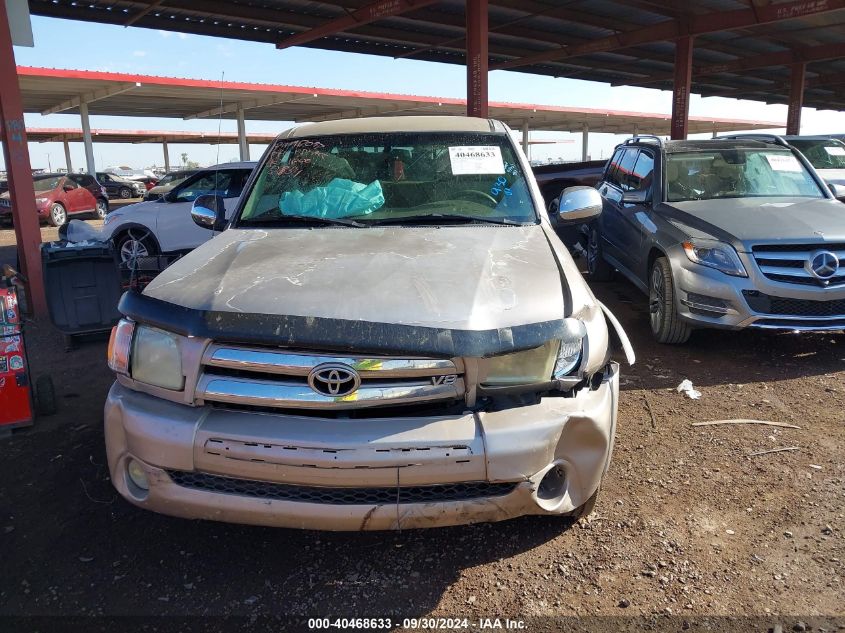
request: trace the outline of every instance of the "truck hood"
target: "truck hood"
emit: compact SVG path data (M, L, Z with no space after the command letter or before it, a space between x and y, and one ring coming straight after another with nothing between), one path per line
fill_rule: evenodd
M157 277L145 290L145 295L189 308L206 311L301 316L468 330L485 330L558 320L564 316L564 288L558 264L541 226L505 227L475 226L284 229L230 229L191 252Z
M756 197L707 200L697 200L663 204L666 220L678 225L683 225L730 243L744 251L750 243L805 240L817 242L830 241L845 241L845 205L834 199L817 199L774 197Z

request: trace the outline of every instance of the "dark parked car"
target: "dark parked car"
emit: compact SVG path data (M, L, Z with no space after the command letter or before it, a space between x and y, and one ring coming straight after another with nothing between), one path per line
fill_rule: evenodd
M146 189L143 183L131 180L106 172L97 172L96 176L98 181L106 190L109 196L124 199L129 199L135 197L140 197L145 194Z
M94 214L100 217L105 217L107 210L107 202L103 197L98 198L87 188L79 184L69 177L63 174L40 174L34 177L34 192L37 211L40 219L44 220L54 226L63 226L68 220L69 216L81 214ZM0 195L0 221L10 223L12 219L12 206L9 191Z
M555 201L563 189L573 186L595 186L601 178L607 159L581 162L541 165L531 167L546 204L548 210Z
M144 201L157 200L181 184L190 177L199 172L199 169L186 169L167 173L164 177L161 178L155 186L148 190L144 196Z
M585 186L594 187L601 179L607 159L590 161L533 166L532 170L541 192L552 224L564 243L571 251L575 252L580 241L580 227L572 224L561 225L557 222L559 206L559 196L564 189L574 186Z
M694 327L711 327L732 329L751 328L788 331L841 331L845 327L845 216L830 189L802 154L779 139L768 142L749 139L670 141L640 137L618 146L597 188L603 199L603 213L590 225L587 250L588 270L594 281L607 280L615 268L647 294L652 333L660 343L685 343Z

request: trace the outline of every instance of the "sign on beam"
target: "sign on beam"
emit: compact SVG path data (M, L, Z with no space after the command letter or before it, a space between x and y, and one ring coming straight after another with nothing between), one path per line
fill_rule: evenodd
M27 47L34 47L34 41L28 4L28 0L5 0L5 3L13 45Z

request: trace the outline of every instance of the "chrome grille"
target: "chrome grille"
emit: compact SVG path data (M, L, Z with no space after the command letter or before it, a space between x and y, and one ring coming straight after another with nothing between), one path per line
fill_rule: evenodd
M816 286L829 287L845 284L845 243L792 244L758 245L751 248L754 259L763 275L772 280L787 283ZM840 262L839 272L825 280L821 280L808 271L807 264L817 251L829 251L835 254Z
M462 366L459 360L443 359L334 355L270 348L243 347L213 343L203 355L203 370L197 385L196 400L215 403L277 408L339 410L381 406L391 406L463 399L465 391ZM360 378L360 386L348 395L332 395L320 392L310 386L308 378L313 369L329 365L351 368Z
M339 505L375 505L444 502L502 496L511 493L516 487L517 483L468 482L419 486L377 487L327 487L287 484L234 478L195 472L177 471L167 471L170 477L178 486L212 492L265 499L284 500L311 503Z

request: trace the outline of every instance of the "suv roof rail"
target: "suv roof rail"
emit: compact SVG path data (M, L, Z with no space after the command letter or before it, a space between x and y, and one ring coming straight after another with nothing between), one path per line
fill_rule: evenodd
M739 134L727 135L715 137L715 139L720 140L724 139L735 140L742 139L757 140L765 142L770 142L787 147L790 147L787 141L782 137L778 135L761 133L760 134L754 133L750 133L746 134Z
M657 146L662 146L663 142L661 138L655 135L643 134L645 135L639 135L626 139L623 143L623 145L627 145L642 141L652 142L656 142Z

